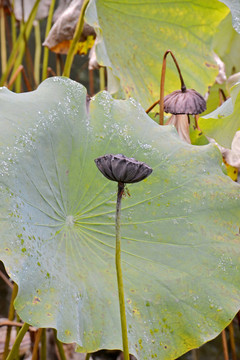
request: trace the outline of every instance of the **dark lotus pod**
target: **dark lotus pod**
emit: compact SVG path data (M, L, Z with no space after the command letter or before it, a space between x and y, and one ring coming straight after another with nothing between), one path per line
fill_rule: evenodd
M98 168L104 176L110 180L123 183L133 183L138 182L144 179L149 176L152 172L152 168L147 165L143 162L139 162L133 158L129 158L121 154L114 155L112 154L107 154L94 160Z
M189 114L194 115L199 114L206 110L206 102L202 95L193 89L186 89L185 91L179 90L175 91L164 97L164 111L167 113L176 114L174 115L181 114Z

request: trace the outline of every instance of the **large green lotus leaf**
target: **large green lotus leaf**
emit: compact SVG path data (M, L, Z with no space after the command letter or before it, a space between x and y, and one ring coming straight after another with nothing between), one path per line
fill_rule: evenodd
M0 254L12 278L19 285L19 291L15 304L17 311L24 321L39 327L53 327L57 329L59 339L65 342L77 342L80 351L93 351L103 348L113 349L122 347L115 265L115 205L117 184L106 179L95 166L94 159L106 153L123 153L145 162L153 168L153 172L149 178L139 183L129 186L130 197L123 198L122 213L122 259L130 350L139 359L159 358L164 359L174 359L191 348L196 347L217 335L231 320L240 307L239 267L240 259L239 221L240 215L239 185L223 175L220 167L221 157L217 148L212 145L197 147L182 142L173 128L169 126L161 127L151 120L134 100L115 100L106 92L99 93L86 107L86 89L82 86L64 77L46 80L34 93L15 94L5 89L0 91L1 200Z
M127 96L133 96L146 108L159 98L160 76L163 55L167 49L171 49L179 62L187 87L195 89L204 94L215 79L218 70L212 55L212 39L217 30L218 25L225 16L229 13L229 9L223 4L216 0L208 1L209 0L184 1L180 0L172 2L161 0L157 1L149 0L142 2L135 0L128 1L124 0L119 1L105 0L92 0L87 10L86 19L88 23L94 27L98 35L98 41L96 50L99 63L106 66L110 69L110 73L120 80L120 84ZM169 58L168 63L167 80L165 89L168 93L181 87L174 62ZM112 92L117 89L111 75L109 88Z
M230 8L232 15L232 21L234 29L239 33L240 33L240 21L239 23L240 15L240 0L218 0L225 4Z
M209 114L204 116L199 119L199 125L204 134L215 139L219 144L227 148L231 148L231 144L234 136L236 132L240 129L240 83L238 83L232 87L231 92L231 97L218 108Z
M213 46L214 50L219 56L225 64L225 69L227 77L231 76L232 74L240 71L240 34L236 32L232 26L232 18L230 12L225 19L221 22L216 33L214 37Z

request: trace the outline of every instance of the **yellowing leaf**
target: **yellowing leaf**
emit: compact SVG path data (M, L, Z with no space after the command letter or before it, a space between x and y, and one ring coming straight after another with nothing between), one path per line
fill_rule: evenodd
M87 8L86 21L95 28L98 35L96 50L98 63L108 67L111 77L110 91L116 91L117 82L111 78L120 79L120 85L125 93L126 97L132 96L136 99L146 108L159 98L159 87L161 68L163 55L167 49L171 49L179 62L187 88L193 88L203 94L208 90L208 86L213 83L218 72L218 68L214 60L212 49L212 41L219 24L229 12L228 7L216 0L203 0L191 1L179 0L174 2L163 0L156 1L152 0L141 1L131 0L120 0L116 1L108 0L92 0ZM173 61L169 59L166 76L166 93L175 90L181 86Z

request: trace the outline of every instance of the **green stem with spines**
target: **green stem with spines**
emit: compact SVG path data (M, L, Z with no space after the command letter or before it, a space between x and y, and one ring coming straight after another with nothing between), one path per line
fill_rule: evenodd
M116 231L116 242L115 257L117 277L118 291L119 298L120 316L121 320L122 340L123 346L124 360L129 360L128 338L127 329L126 312L125 307L124 292L123 279L121 265L121 234L120 230L121 208L121 201L124 190L124 184L119 181L118 186L117 202L116 209L116 217L115 221Z

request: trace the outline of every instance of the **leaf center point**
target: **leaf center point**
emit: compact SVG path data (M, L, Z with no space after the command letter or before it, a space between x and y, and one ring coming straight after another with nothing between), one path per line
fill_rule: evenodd
M74 219L75 218L71 215L68 215L66 218L66 225L71 226L73 226L75 222Z

